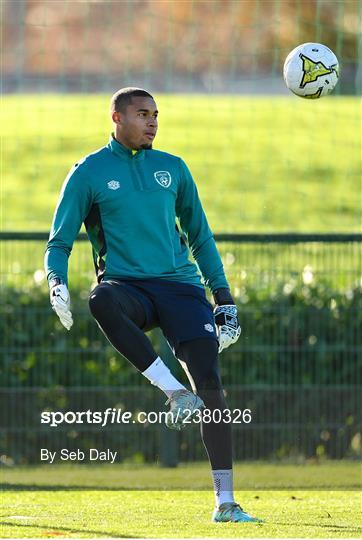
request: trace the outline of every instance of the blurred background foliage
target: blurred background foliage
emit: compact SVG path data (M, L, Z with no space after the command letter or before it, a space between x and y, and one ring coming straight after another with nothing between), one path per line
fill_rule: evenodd
M193 172L213 231L219 233L330 232L357 233L361 232L361 110L359 97L362 84L362 4L353 0L188 0L127 0L123 1L3 0L0 5L2 24L2 137L3 143L2 230L48 231L59 191L67 171L80 157L105 144L111 129L108 113L109 95L122 86L142 86L155 94L160 110L160 128L155 147L184 157ZM336 242L330 239L282 241L252 239L218 244L239 311L243 335L237 344L221 354L221 370L230 407L251 407L254 422L235 428L235 455L237 459L355 458L361 453L361 324L361 237ZM88 313L87 298L94 279L89 246L77 241L70 262L70 284L75 324L68 334L49 307L47 285L42 267L45 238L18 240L3 237L1 245L0 390L1 429L0 438L5 463L37 462L39 447L60 448L119 447L123 460L154 461L164 452L163 463L206 459L196 425L177 441L157 426L87 431L68 426L55 434L39 425L40 410L103 408L121 406L127 410L165 408L160 395L108 343ZM331 97L313 102L297 98L286 90L282 76L283 61L293 47L307 41L322 42L334 50L341 64L341 78ZM157 350L185 383L186 377L158 331L150 336Z
M127 86L126 81L141 81L157 92L240 92L240 81L246 78L260 79L264 76L275 76L280 70L287 53L299 43L314 41L328 44L343 61L343 78L339 90L355 93L354 80L356 76L361 13L360 3L353 0L241 0L192 0L188 1L156 0L133 0L118 2L102 0L64 2L59 0L19 0L2 2L3 38L7 45L3 59L5 90L41 90L101 92L109 89L109 81L116 82L115 87ZM253 93L268 93L274 89L270 87L254 88Z

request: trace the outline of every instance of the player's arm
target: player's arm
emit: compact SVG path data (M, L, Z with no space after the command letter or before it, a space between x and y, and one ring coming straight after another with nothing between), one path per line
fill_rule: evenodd
M68 261L74 241L77 236L83 221L88 213L91 205L91 194L88 180L82 171L81 165L72 168L63 185L54 215L50 234L45 253L44 264L50 290L50 300L52 307L59 317L63 325L69 330L73 323L70 307L70 298L68 290Z
M219 352L236 342L241 332L237 317L237 309L229 288L225 275L221 258L201 204L196 185L189 170L184 162L180 159L181 175L181 181L176 203L176 213L183 231L186 234L190 250L197 263L206 284L212 292L216 306L214 312L215 319L219 340Z

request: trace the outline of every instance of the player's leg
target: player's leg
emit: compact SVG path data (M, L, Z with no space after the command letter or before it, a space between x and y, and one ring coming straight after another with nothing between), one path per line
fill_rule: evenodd
M153 309L150 301L144 296L137 294L123 283L114 280L103 282L94 288L89 297L89 304L90 310L104 334L116 350L124 356L153 384L161 389L169 397L177 390L187 391L183 385L172 375L169 369L155 351L150 341L144 332L157 325L157 316Z
M153 347L150 341L141 329L146 325L146 309L136 297L131 295L126 289L116 282L110 281L105 281L96 286L92 291L89 298L89 304L90 310L104 334L117 351L124 356L141 372L148 368L151 364L158 356Z
M196 339L181 343L177 351L177 356L186 372L194 391L203 399L206 409L224 411L227 406L222 387L218 364L218 341L210 339ZM232 471L232 443L231 424L226 422L202 422L201 427L201 434L210 462L213 471ZM218 502L233 502L232 485L232 478L230 474L229 484L225 483L223 491ZM217 413L213 416L217 420Z
M218 344L216 340L203 338L181 342L177 351L177 355L187 374L193 388L205 403L206 409L210 409L211 422L201 422L201 435L210 461L214 485L216 506L213 516L213 521L232 521L236 522L259 521L242 510L238 504L234 502L232 463L232 440L231 423L218 420L226 417L223 411L228 409L221 383L218 361ZM221 411L218 413L213 415L213 411Z

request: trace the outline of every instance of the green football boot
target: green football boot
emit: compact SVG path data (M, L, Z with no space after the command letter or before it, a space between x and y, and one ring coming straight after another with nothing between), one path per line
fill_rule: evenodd
M181 389L173 392L170 398L166 401L165 405L170 404L170 414L167 414L166 424L169 429L182 430L188 425L192 423L192 418L196 415L197 411L201 411L205 406L203 401L195 394L188 390ZM186 420L186 423L183 421Z
M212 522L249 522L262 523L264 520L252 516L247 513L241 508L239 504L232 502L228 502L222 504L214 510L212 517Z

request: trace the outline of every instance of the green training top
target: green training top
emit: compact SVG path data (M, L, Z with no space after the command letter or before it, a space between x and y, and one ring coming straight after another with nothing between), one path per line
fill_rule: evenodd
M150 279L155 278L188 283L202 287L199 270L211 291L228 286L219 254L200 201L195 183L185 163L179 157L157 150L141 150L134 154L111 136L108 145L90 154L74 165L64 182L55 213L45 255L45 265L48 281L57 278L67 284L68 257L83 221L93 248L93 257L98 281L114 278L125 279ZM196 261L197 265L189 259L189 249ZM175 218L179 219L183 234L178 228Z

